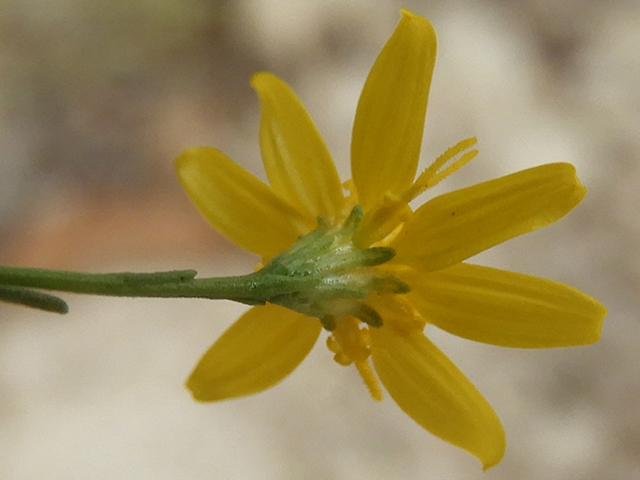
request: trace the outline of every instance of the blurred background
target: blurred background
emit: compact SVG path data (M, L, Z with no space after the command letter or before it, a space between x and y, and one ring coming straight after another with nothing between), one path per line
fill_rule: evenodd
M406 417L388 397L380 404L372 401L354 369L335 365L321 341L301 367L278 387L253 397L208 405L194 403L182 384L203 352L245 308L225 301L111 299L66 295L72 312L64 317L0 304L0 479L393 479L640 479L639 326L640 240L640 3L632 0L407 1L377 0L111 0L0 0L0 260L3 264L91 271L143 271L194 268L204 275L247 274L258 260L231 244L205 223L183 194L173 172L173 159L186 147L214 145L263 179L258 143L259 105L248 81L255 70L271 70L292 85L315 120L346 180L351 126L358 96L370 66L398 21L401 5L430 18L439 34L439 54L432 87L422 155L423 166L463 137L477 135L481 154L469 166L433 190L435 194L543 163L563 161L574 163L590 194L574 212L556 225L509 242L479 256L477 262L563 281L590 293L610 308L600 343L584 348L526 351L475 344L430 329L429 335L470 377L496 409L507 431L508 447L504 461L484 475L477 460L428 434Z

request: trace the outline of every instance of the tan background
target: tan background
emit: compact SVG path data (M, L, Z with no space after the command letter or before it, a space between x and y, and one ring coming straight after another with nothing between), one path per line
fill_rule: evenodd
M640 213L640 3L632 0L415 1L402 4L431 19L439 35L439 52L425 132L423 165L465 136L479 136L479 158L432 193L437 193L546 162L569 161L576 165L590 195L567 219L552 227L515 240L481 255L478 262L561 280L589 292L610 308L601 341L594 346L550 351L522 351L475 344L434 331L429 334L459 364L495 407L509 436L505 461L484 475L475 459L429 435L404 416L388 397L380 405L370 400L354 370L339 367L320 343L293 376L272 390L249 398L209 405L195 404L181 384L201 354L244 308L227 302L108 299L67 295L72 313L62 317L0 304L0 478L5 479L488 479L640 479L640 405L638 300ZM289 82L302 98L323 133L345 179L348 173L350 130L358 94L370 66L398 20L400 3L387 0L320 1L202 0L0 0L0 262L13 265L103 271L195 268L209 276L248 272L256 261L211 230L187 201L172 173L172 159L190 145L215 145L259 176L258 103L247 81L255 70L271 70Z

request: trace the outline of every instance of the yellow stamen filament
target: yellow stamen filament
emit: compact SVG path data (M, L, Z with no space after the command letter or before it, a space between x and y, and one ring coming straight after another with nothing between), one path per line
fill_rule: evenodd
M470 137L459 142L455 145L449 148L441 155L418 177L414 183L402 196L404 201L409 202L425 190L433 186L462 167L476 156L478 152L476 149L466 152L456 159L457 156L477 143L476 137Z
M364 381L373 399L377 401L381 401L383 397L382 391L379 384L377 377L375 375L368 359L367 360L360 362L355 363L357 369Z
M463 154L460 158L443 170L434 175L428 180L427 184L427 188L432 187L462 167L471 160L477 155L478 151L477 149L473 149Z
M354 363L370 393L373 398L378 401L382 400L382 392L377 378L372 368L368 358L370 354L370 333L366 326L361 328L362 322L353 317L345 316L339 318L337 323L336 328L328 338L326 343L329 350L334 353L334 360L341 365L346 366Z

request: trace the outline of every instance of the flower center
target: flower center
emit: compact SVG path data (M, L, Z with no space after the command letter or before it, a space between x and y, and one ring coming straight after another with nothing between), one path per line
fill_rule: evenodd
M271 259L260 271L261 285L266 301L278 304L312 317L319 318L326 330L333 331L336 327L336 318L342 316L352 316L371 326L378 327L382 325L382 318L366 301L371 292L400 294L409 292L409 287L395 276L390 269L378 267L393 258L395 251L386 247L357 248L352 240L362 217L362 209L356 205L343 225L332 228L320 218L318 228L298 241L288 250Z

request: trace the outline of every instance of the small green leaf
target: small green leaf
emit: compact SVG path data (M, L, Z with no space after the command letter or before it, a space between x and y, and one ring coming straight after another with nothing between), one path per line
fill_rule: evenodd
M66 302L58 297L41 292L21 287L5 286L0 286L0 301L21 305L46 311L63 314L67 314L69 309Z

